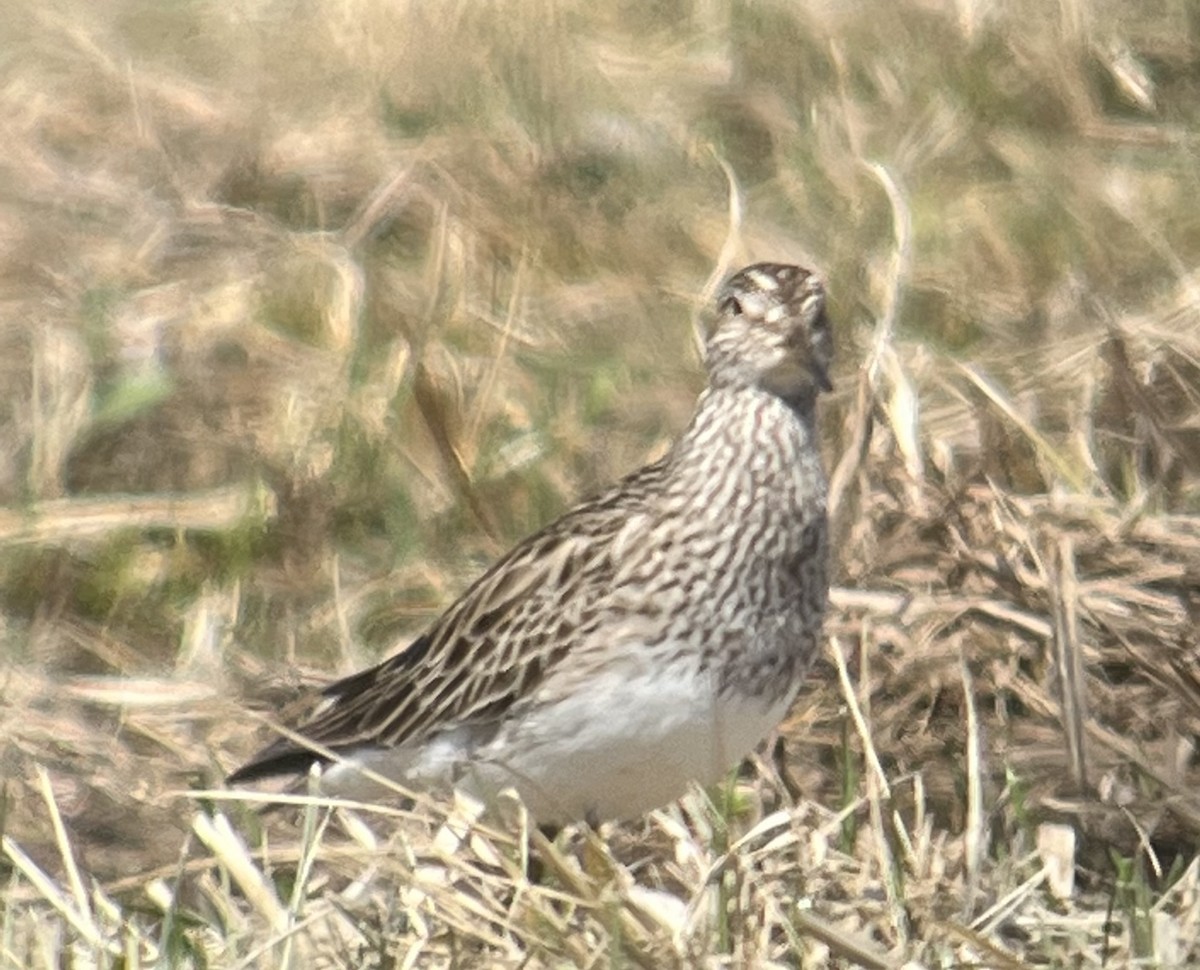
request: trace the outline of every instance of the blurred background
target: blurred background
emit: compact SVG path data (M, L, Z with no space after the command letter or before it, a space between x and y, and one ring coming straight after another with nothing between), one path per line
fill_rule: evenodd
M1170 965L1195 953L1200 577L1200 356L1200 7L1190 2L868 0L853 4L775 0L544 0L272 2L8 1L0 50L0 723L1 831L48 872L62 871L62 841L45 820L49 790L84 871L136 898L142 874L179 857L194 809L178 792L213 785L265 736L251 712L277 713L294 696L405 644L499 553L577 500L661 452L685 423L704 376L695 345L707 296L722 277L751 260L799 261L827 276L838 343L837 387L824 412L839 542L831 653L789 727L780 769L789 797L848 811L839 849L873 866L862 799L880 798L873 763L897 786L897 810L922 812L942 868L909 872L909 901L964 897L979 909L1038 870L1039 825L1067 825L1079 838L1080 895L1053 904L1094 915L1077 953L1094 953L1098 932L1120 953ZM8 925L45 929L45 899L9 851ZM845 658L871 733L857 731L838 675ZM997 921L975 929L1027 954L1030 939ZM902 949L906 937L891 924L875 937Z

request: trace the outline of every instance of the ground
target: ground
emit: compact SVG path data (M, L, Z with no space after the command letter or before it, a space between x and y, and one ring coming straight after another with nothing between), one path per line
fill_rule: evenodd
M1188 4L1037 3L529 0L452 5L354 0L314 5L12 1L0 45L0 508L0 966L1112 966L1183 967L1200 963L1200 641L1200 207L1196 206L1200 22ZM475 822L472 806L421 797L410 809L331 809L310 798L263 815L221 781L318 684L404 645L501 551L580 498L660 452L683 425L703 378L695 347L706 300L726 273L756 259L802 262L827 276L839 358L822 422L832 490L837 575L825 653L784 727L725 785L623 825L565 830L551 843L521 816Z

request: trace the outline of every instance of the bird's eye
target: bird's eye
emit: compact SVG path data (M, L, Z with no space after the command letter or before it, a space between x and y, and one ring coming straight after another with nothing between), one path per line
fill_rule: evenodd
M732 315L738 315L742 313L742 306L740 302L736 297L731 295L727 297L723 304L722 309L728 312Z

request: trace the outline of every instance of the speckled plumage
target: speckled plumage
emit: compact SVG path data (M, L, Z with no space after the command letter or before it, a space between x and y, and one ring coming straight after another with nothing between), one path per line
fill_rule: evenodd
M394 778L407 788L458 785L486 800L512 785L541 822L630 817L681 795L690 780L712 784L782 719L818 646L828 587L825 488L815 425L816 396L828 387L831 342L821 282L795 265L757 264L737 273L721 288L705 357L710 379L689 426L668 454L526 539L487 571L428 631L391 659L327 687L325 705L299 732L346 759L327 767L323 782L331 793L361 796L372 793L357 765ZM317 755L281 738L232 775L231 782L305 771Z

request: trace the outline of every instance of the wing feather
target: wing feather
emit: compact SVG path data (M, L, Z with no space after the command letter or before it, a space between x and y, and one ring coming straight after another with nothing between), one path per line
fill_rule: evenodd
M614 571L613 540L641 509L641 497L662 473L666 458L631 475L607 493L580 506L515 547L482 575L423 635L384 662L325 687L325 705L299 731L309 740L335 752L347 752L364 746L387 747L420 743L441 729L457 724L498 725L514 704L531 693L573 647L578 627L564 618L586 616L593 601L606 594ZM230 776L231 783L299 770L320 756L288 739L279 739Z

